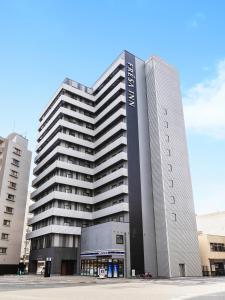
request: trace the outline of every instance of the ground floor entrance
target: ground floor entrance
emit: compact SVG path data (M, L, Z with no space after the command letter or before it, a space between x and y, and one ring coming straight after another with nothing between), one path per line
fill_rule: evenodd
M61 267L61 275L74 275L76 268L75 270L76 266L76 261L74 260L62 260Z
M105 276L109 278L113 278L124 277L124 259L121 259L109 257L96 257L98 258L82 259L81 262L81 275L92 276L99 276L99 273L101 269L105 269Z
M214 276L224 276L225 274L225 260L210 260L211 275Z

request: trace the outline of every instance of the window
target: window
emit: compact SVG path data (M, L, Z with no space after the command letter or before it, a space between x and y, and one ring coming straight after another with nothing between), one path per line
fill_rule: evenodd
M175 204L175 197L174 196L170 196L170 202L171 204Z
M8 183L9 183L8 187L12 189L16 190L16 188L17 184L13 182L9 181Z
M6 254L7 248L0 247L0 254Z
M3 220L3 224L4 226L8 226L9 227L11 223L11 221L9 220Z
M170 149L166 149L166 154L167 156L171 156L171 150Z
M17 178L18 178L18 172L11 169L10 172L10 176Z
M173 219L171 220L176 222L177 221L177 217L175 213L173 213L171 214L172 218Z
M168 128L168 122L166 121L164 121L164 127L167 128Z
M168 171L171 172L172 172L172 165L170 164L168 164Z
M173 187L174 185L174 181L171 179L167 180L169 181L169 187Z
M8 193L7 196L7 200L14 201L15 201L15 195L11 194Z
M69 218L64 218L64 226L71 226L71 219Z
M116 235L116 244L124 244L124 236L122 235Z
M13 208L11 207L6 206L6 208L5 213L12 214L13 212Z
M3 233L2 232L1 239L4 240L8 240L9 234Z
M67 209L71 210L71 204L64 204L64 209Z
M72 188L68 186L65 187L65 192L68 193L72 193Z
M166 108L163 108L163 114L166 115L168 114L168 112Z
M21 150L15 147L14 146L14 150L13 153L19 156L21 156Z
M19 167L19 163L21 163L17 160L15 159L12 159L12 164L18 167Z
M211 251L220 252L225 252L225 245L222 243L210 243L210 249Z

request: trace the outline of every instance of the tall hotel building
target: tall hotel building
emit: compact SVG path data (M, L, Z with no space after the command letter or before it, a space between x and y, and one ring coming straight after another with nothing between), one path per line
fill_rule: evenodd
M28 140L20 135L15 133L12 133L5 138L0 137L0 275L7 274L12 274L17 272L20 258L24 224L25 210L27 199L28 186L31 160L31 151L28 150Z
M28 224L32 226L32 232L27 235L31 241L30 272L36 271L38 261L51 260L51 274L77 274L97 276L100 268L104 268L108 277L119 277L148 272L157 277L200 276L201 270L187 149L178 75L174 68L155 56L146 61L141 60L125 50L110 66L91 88L66 78L41 116L35 162L33 188L32 198L35 203L31 205L30 210L34 215Z

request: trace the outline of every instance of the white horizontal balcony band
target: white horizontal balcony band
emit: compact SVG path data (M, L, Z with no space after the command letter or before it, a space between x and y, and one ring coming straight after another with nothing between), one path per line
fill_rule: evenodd
M116 82L116 80L120 78L120 77L125 78L125 71L123 70L121 70L115 74L116 75L112 77L109 81L97 94L96 96L95 94L95 100L99 100L97 99L102 96L107 89Z
M54 93L43 112L40 118L40 124L43 124L47 118L48 118L52 111L57 106L59 99L57 99L57 101L52 105L51 109L48 110L48 109L51 104L55 99L59 93L62 89L63 88L63 84L60 85L60 86L55 93ZM47 109L48 111L46 114ZM44 115L45 113L45 117Z
M120 95L119 97L112 101L114 102L111 103L94 119L95 124L108 113L112 111L114 107L120 103L124 103L126 102L125 97L126 96Z
M108 101L110 97L111 97L117 92L121 89L125 90L125 85L124 83L120 83L103 99L102 100L96 107L91 107L91 106L81 102L79 100L73 99L67 96L63 95L60 96L58 100L57 100L49 111L48 113L40 123L40 124L39 128L43 127L42 126L54 110L61 101L64 101L68 103L76 105L78 107L83 108L91 112L95 112L104 104ZM52 122L52 121L51 117L50 119L41 130L39 136L43 133L49 121ZM94 122L96 121L93 118ZM102 113L104 114L104 110Z
M129 211L129 207L128 203L121 203L111 206L105 208L94 212L92 212L92 218L95 219L110 215L115 214L121 212L127 212Z
M62 126L73 130L79 132L92 136L94 136L94 131L85 127L80 126L64 120L62 119L61 119L56 122L56 123L48 132L44 137L38 144L37 146L37 150L46 142L55 131L58 127ZM47 145L43 146L46 147L46 146Z
M102 163L98 166L94 168L94 174L96 174L101 171L107 168L108 168L119 161L123 160L127 161L127 153L125 152L121 152L116 155L112 157L106 161Z
M46 235L52 233L64 234L71 235L81 235L81 227L64 226L60 225L48 225L48 226L38 229L29 233L27 233L26 238L29 239L30 239L44 235Z
M78 112L72 110L64 107L62 107L62 113L66 115L70 115L69 116L80 120L86 122L93 124L94 124L94 118L87 116L84 114L82 114Z
M55 191L42 198L36 202L35 202L29 207L29 211L31 212L43 205L54 199L62 200L72 202L88 204L90 205L93 204L93 197L91 197L80 195L63 192Z
M96 112L95 111L95 110L94 106L91 106L80 101L76 99L74 99L66 95L62 95L62 99L63 101L69 103L67 104L71 104L88 111L92 113Z
M122 58L121 56L115 60L104 73L94 84L93 87L93 91L95 91L108 77L116 68L120 65L124 66L125 65L125 61L123 56Z
M47 128L53 123L54 123L57 118L60 114L64 114L74 118L78 119L82 121L85 121L89 123L94 124L94 118L89 117L85 115L74 111L70 109L64 107L60 107L54 115L49 121L47 126L40 132L39 132L38 136L38 140L46 131L47 133L49 129Z
M51 208L37 215L32 217L29 222L28 225L31 225L40 221L44 219L48 218L52 216L57 216L69 218L80 219L92 220L92 213L90 212L80 211L67 209L61 208Z
M64 140L69 142L74 143L75 139L77 144L88 147L92 149L98 146L113 135L114 134L115 134L120 130L127 130L127 127L125 122L119 122L115 127L108 131L95 142L91 142L71 136L71 135L60 133L62 132L57 133L55 137L47 144L44 147L38 154L35 158L35 163L58 139ZM72 126L67 126L67 128L71 128L72 130ZM64 122L69 123L69 122L64 121Z
M121 122L119 123L114 127L108 131L95 142L94 145L95 148L99 146L109 138L113 135L120 131L121 130L127 131L125 130L127 130L127 126L125 122Z
M92 101L94 102L95 98L94 96L79 89L70 85L63 83L62 86L65 90L69 91L77 95Z
M109 190L94 197L93 202L93 204L95 204L108 199L119 195L122 194L128 194L128 186L126 185L122 185L120 186L119 186Z
M110 174L109 174L95 182L94 183L81 180L77 180L73 178L71 178L60 176L55 176L53 177L43 184L33 192L32 191L31 197L33 198L55 183L67 185L90 189L96 188L101 186L111 181L123 176L128 176L127 169L123 168L120 169Z
M37 197L36 196L52 185L56 183L59 184L74 186L86 189L92 189L93 187L93 183L88 182L80 180L77 180L73 178L69 178L60 176L54 176L38 188L33 192L32 191L31 198Z
M28 225L31 225L43 220L52 216L57 216L69 218L80 219L92 220L117 213L126 211L128 213L129 209L128 203L118 203L120 204L113 205L94 212L89 212L72 210L59 208L51 208L33 217L29 220Z
M100 158L104 155L111 151L117 147L121 145L127 145L127 138L122 136L123 137L120 137L108 145L104 148L94 155L95 159L96 160Z
M93 197L91 197L80 195L68 193L63 192L55 191L51 193L34 203L29 207L29 211L31 212L33 211L44 204L45 204L54 199L62 200L67 201L80 203L89 204L95 204L113 197L117 196L121 194L128 194L128 186L126 185L121 185L117 187L116 187L98 195Z
M128 175L127 169L125 168L121 168L116 171L105 176L98 180L94 182L93 183L93 187L96 188L97 188L116 179L120 177L127 177Z
M51 119L51 117L47 122L46 121L61 101L64 101L68 103L84 109L93 113L95 111L94 107L93 107L78 100L71 98L70 97L65 95L61 95L54 104L51 108L48 113L45 117L40 123L39 130L40 128L42 133L44 129L48 123ZM44 127L42 129L41 128L45 121L46 123Z
M122 82L120 83L107 94L105 98L104 96L104 100L103 98L95 107L95 112L97 112L99 108L105 104L110 98L120 90L121 90L121 89L125 91L125 84L126 83Z
M94 171L93 169L85 167L78 165L72 164L70 163L57 160L46 169L38 176L32 181L32 186L34 187L38 182L52 171L57 168L65 169L71 171L77 172L89 175L93 175Z
M56 141L61 140L73 143L76 141L76 145L77 144L81 146L87 147L92 149L93 147L94 149L94 143L83 139L59 132L60 133L57 133L51 141L36 155L35 159L35 163L41 158Z
M100 133L103 129L109 125L115 120L119 117L122 116L126 116L126 110L123 108L121 108L115 112L113 112L115 113L111 116L105 121L94 131L96 135L97 134Z
M88 154L83 152L78 151L68 148L61 146L57 146L54 150L47 155L34 169L34 170L33 174L35 175L38 170L42 167L53 157L58 153L63 154L74 157L74 158L78 158L86 160L93 162L94 160L94 159L93 155Z
M127 160L127 154L126 152L122 152L120 153L119 153L113 157L112 157L95 168L92 169L78 165L73 164L57 160L51 165L46 169L32 181L32 185L33 187L43 178L56 168L59 168L77 172L82 173L89 175L94 175L103 170L107 168L121 160Z
M103 100L95 107L92 107L75 99L73 99L67 96L61 95L54 104L48 112L43 118L43 116L51 103L53 102L55 98L62 89L64 89L89 100L94 101L100 97L100 96L110 85L114 83L114 81L120 77L120 76L125 77L125 72L123 71L119 71L107 84L99 93L96 97L91 95L71 86L66 84L62 84L49 102L41 117L42 119L40 123L40 127L43 125L57 106L62 100L68 101L72 101L71 104L76 103L77 106L83 108L92 112L98 110L101 105L105 103L105 99L108 100L108 99L113 93L111 95L112 90ZM125 89L125 84L119 87Z

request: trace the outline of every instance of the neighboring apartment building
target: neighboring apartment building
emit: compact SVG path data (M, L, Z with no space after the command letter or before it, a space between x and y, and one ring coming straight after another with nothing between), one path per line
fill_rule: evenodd
M110 66L91 88L66 78L41 116L35 162L33 186L35 190L32 194L33 203L29 209L34 215L29 223L32 227L32 232L27 235L31 239L30 272L36 272L38 261L51 260L51 272L57 274L80 274L97 276L100 268L105 268L108 277L119 277L150 272L153 276L164 277L189 276L200 276L201 272L197 233L188 160L183 114L178 75L174 68L155 56L146 61L141 60L125 50Z
M0 274L15 273L17 272L18 264L20 260L21 247L23 231L25 210L27 198L27 194L31 159L31 153L28 149L28 140L20 135L12 132L7 138L0 138Z
M30 240L26 238L27 234L31 231L31 227L29 226L28 225L29 219L33 216L30 212L29 214L29 206L33 203L30 199L30 193L28 193L28 194L25 211L24 224L23 235L21 249L21 259L22 259L24 264L25 264L26 269L25 270L27 273L28 269L29 262L30 246Z
M198 237L199 241L202 269L203 275L207 276L211 275L214 276L225 275L225 212L218 212L214 213L206 214L197 216Z

